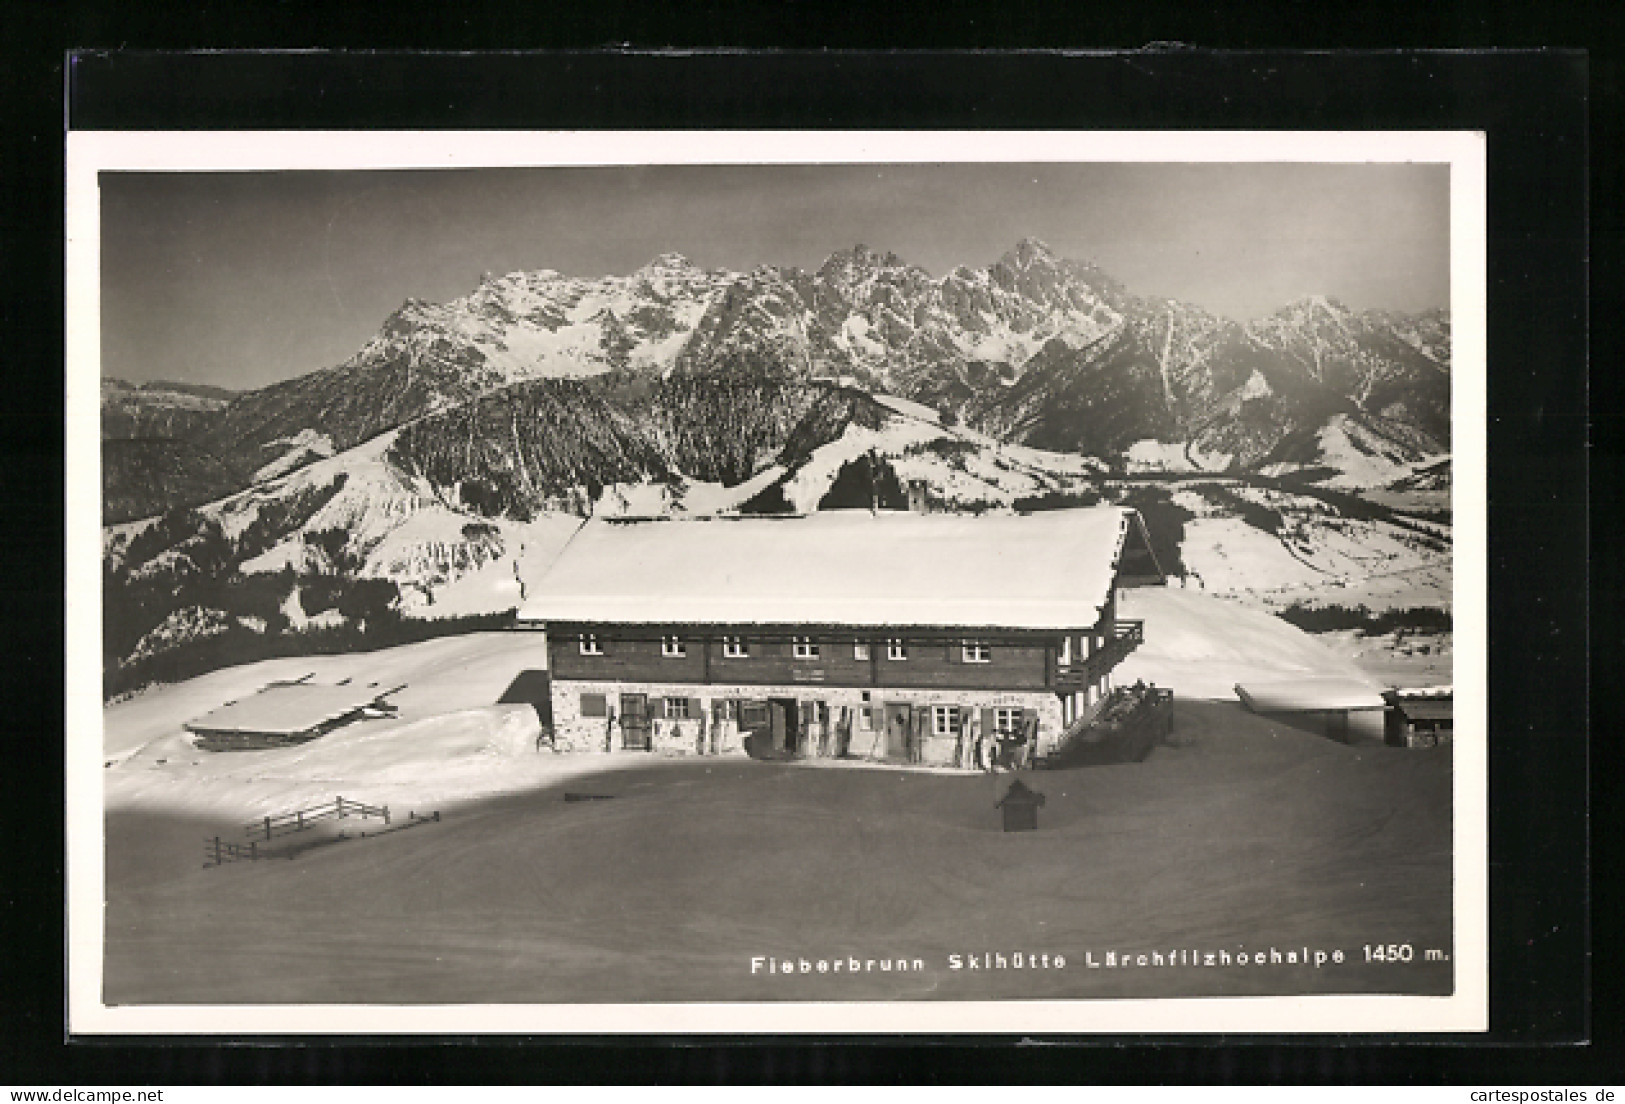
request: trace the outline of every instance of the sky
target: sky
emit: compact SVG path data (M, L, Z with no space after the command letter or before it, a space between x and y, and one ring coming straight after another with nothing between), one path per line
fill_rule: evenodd
M1351 306L1417 311L1449 305L1448 167L1438 165L1222 164L969 164L712 166L231 173L104 173L101 177L102 375L137 382L165 380L249 389L340 363L354 353L407 298L443 302L473 291L482 275L548 268L579 277L630 273L663 252L680 252L702 267L746 270L762 264L816 268L833 252L861 243L941 276L960 264L985 268L1025 237L1039 238L1063 257L1093 262L1141 295L1181 299L1241 321L1263 316L1303 295L1325 294Z

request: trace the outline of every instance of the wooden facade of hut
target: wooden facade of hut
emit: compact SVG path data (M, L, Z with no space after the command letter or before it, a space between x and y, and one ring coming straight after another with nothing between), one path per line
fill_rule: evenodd
M690 749L715 725L747 735L762 754L851 756L946 765L962 757L971 733L1020 733L1042 747L1107 697L1113 669L1143 640L1143 624L1117 618L1117 587L1162 581L1137 511L1108 507L980 517L905 512L833 511L806 516L588 522L529 591L537 596L518 612L522 624L543 624L548 634L554 725L559 746L582 749Z
M1383 696L1388 705L1385 736L1388 745L1403 747L1422 747L1435 746L1453 739L1453 686L1438 686L1385 691Z

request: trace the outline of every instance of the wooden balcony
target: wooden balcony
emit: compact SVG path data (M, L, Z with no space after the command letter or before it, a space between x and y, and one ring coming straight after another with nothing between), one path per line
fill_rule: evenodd
M1085 688L1113 669L1142 643L1144 638L1143 620L1118 620L1114 624L1111 638L1094 654L1075 661L1070 665L1056 667L1055 684L1057 689Z

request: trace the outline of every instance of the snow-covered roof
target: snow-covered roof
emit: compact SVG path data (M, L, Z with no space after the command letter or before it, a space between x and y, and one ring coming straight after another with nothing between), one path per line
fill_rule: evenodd
M1387 692L1398 700L1428 699L1447 699L1453 697L1453 685L1447 684L1422 687L1397 688Z
M269 686L250 697L226 704L184 724L185 729L195 731L281 733L294 734L308 731L376 702L389 692L374 686L350 685L318 685L295 683Z
M1423 699L1397 699L1395 703L1397 709L1409 720L1453 720L1453 699Z
M829 511L802 516L620 522L596 519L583 526L546 573L526 585L532 597L518 612L521 620L634 624L814 624L1062 629L1092 626L1109 598L1126 536L1140 529L1135 511L1113 506L1018 515L927 515L903 512Z
M1251 682L1235 685L1235 691L1245 706L1257 713L1270 713L1385 708L1385 702L1377 690L1368 684L1352 679L1330 678L1306 678Z

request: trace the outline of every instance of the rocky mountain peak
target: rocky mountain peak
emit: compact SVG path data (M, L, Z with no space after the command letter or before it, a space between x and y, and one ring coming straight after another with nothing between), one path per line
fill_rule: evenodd
M414 297L409 297L391 314L387 317L381 327L381 335L398 335L419 327L441 308L436 305Z
M1000 259L1016 269L1022 270L1037 264L1053 264L1061 260L1048 245L1040 240L1032 237L1024 237Z
M701 270L683 254L675 251L668 251L660 254L643 266L638 272L645 274L677 274L686 275L699 273Z
M1293 300L1277 312L1277 317L1290 318L1312 317L1319 314L1342 318L1350 316L1353 312L1339 300L1322 294L1308 294Z
M891 269L908 267L905 261L893 252L879 253L862 243L856 243L851 247L831 254L819 271L820 275L827 275L843 270L868 269Z

